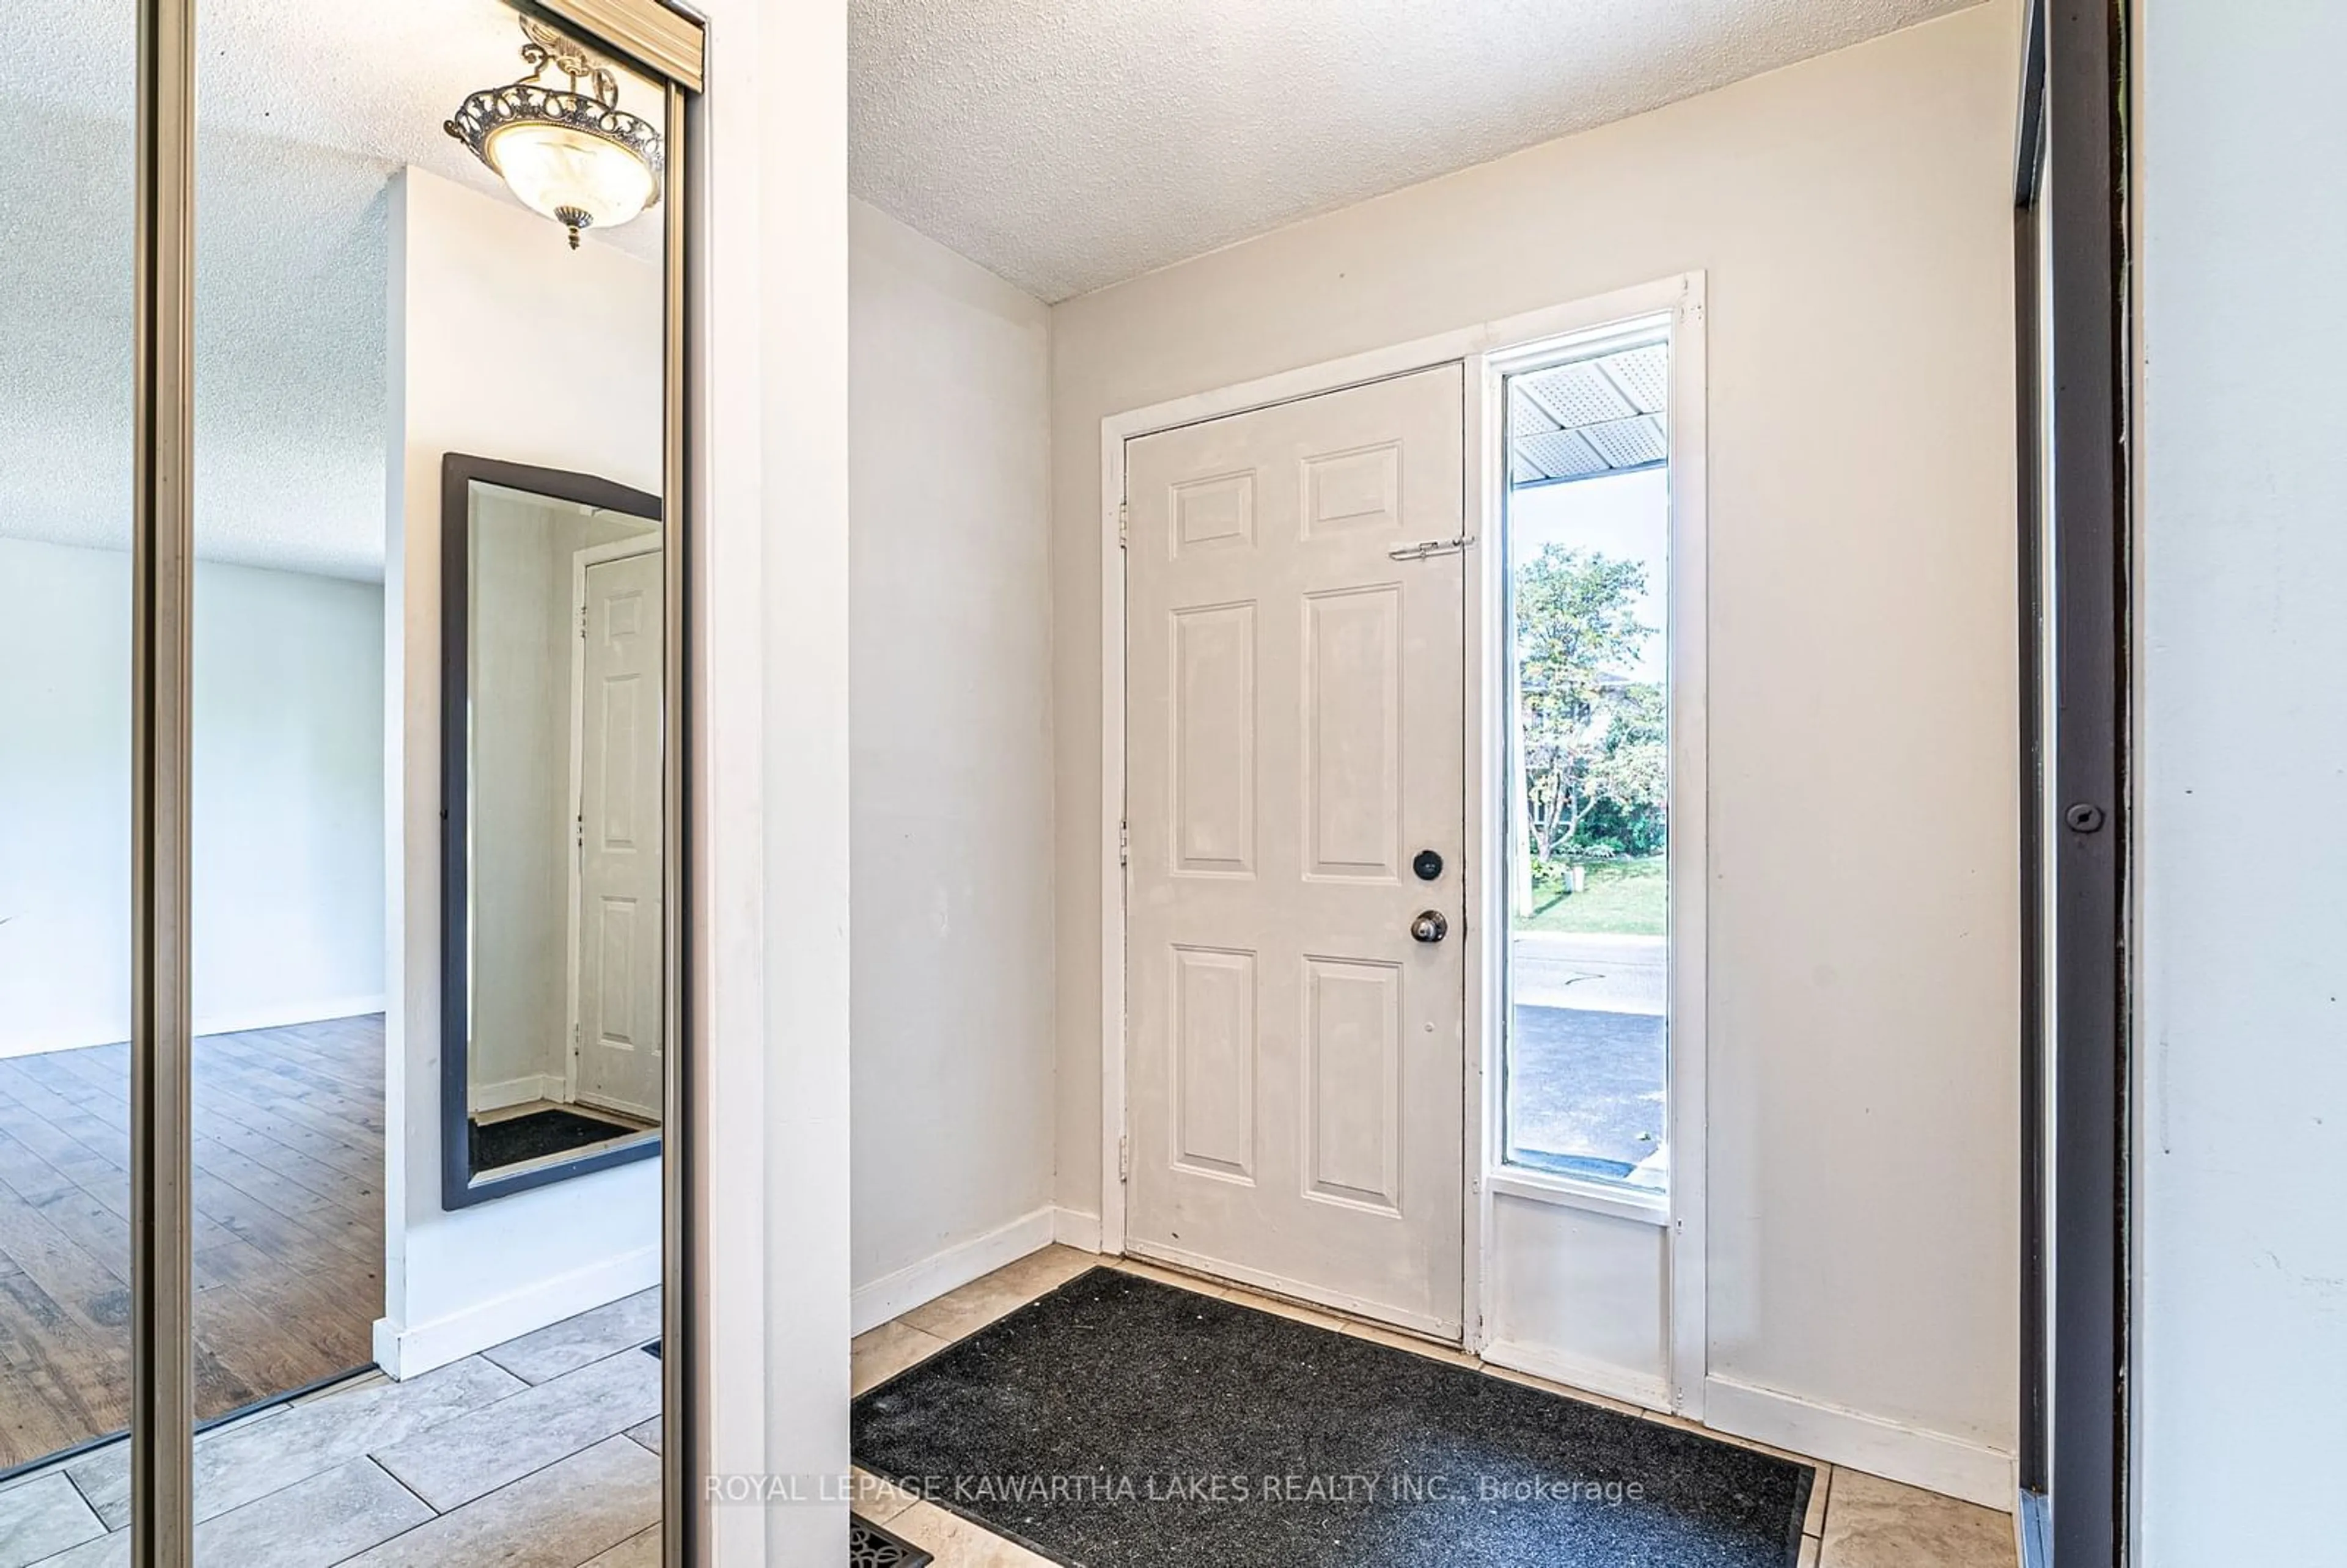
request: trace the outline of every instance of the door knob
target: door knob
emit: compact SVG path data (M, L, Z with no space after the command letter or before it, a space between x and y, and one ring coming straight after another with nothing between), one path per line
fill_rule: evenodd
M1446 917L1440 911L1430 909L1419 913L1411 923L1410 933L1414 939L1421 943L1433 944L1444 940L1448 934L1449 927Z

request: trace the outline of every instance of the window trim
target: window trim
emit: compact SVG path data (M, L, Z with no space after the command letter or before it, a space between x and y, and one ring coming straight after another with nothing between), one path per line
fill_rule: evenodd
M1545 1173L1519 1165L1500 1164L1485 1173L1484 1181L1495 1194L1591 1212L1665 1227L1672 1224L1668 1192Z
M1501 1196L1662 1227L1665 1250L1667 1378L1672 1409L1700 1420L1707 1375L1706 1176L1707 1047L1707 615L1706 274L1693 272L1489 325L1468 361L1470 511L1490 548L1476 548L1469 607L1469 838L1484 881L1469 888L1470 1155L1468 1317L1471 1348L1486 1343L1482 1285L1493 1268L1493 1203ZM1509 465L1505 444L1505 377L1646 333L1666 323L1671 348L1667 465L1671 475L1669 693L1671 729L1668 995L1670 1185L1665 1194L1528 1170L1504 1161L1507 995L1506 814L1512 762L1504 504Z

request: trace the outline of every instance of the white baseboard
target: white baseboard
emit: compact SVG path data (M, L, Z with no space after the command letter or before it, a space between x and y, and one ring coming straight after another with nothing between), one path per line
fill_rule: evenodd
M235 1012L206 1015L193 1019L192 1033L201 1036L325 1021L384 1011L385 998L377 994L299 1002ZM0 1060L124 1043L129 1036L128 1019L90 1024L87 1020L67 1034L33 1034L0 1038Z
M469 1091L469 1110L475 1114L541 1101L559 1101L565 1083L559 1076L546 1074L526 1074L516 1078L493 1083L474 1085Z
M1099 1215L1061 1207L1053 1211L1053 1240L1059 1245L1095 1254L1102 1250L1102 1223Z
M1633 1368L1574 1358L1543 1347L1503 1339L1487 1343L1480 1352L1483 1361L1573 1389L1667 1413L1671 1406L1671 1389L1665 1377Z
M1973 1441L1802 1399L1712 1374L1705 1381L1705 1422L1719 1430L2007 1512L2016 1505L2014 1461L2013 1455Z
M854 1289L851 1298L851 1335L863 1333L1051 1244L1055 1236L1054 1209L1046 1206L974 1238L948 1248Z
M661 1249L653 1246L641 1248L528 1286L423 1325L402 1326L387 1318L376 1320L373 1331L376 1364L395 1379L415 1377L525 1334L661 1284Z

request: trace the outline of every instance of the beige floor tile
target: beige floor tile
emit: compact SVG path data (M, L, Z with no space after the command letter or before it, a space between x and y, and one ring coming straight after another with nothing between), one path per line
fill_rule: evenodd
M1816 1472L1803 1529L1805 1536L1822 1536L1835 1467L1819 1461L1815 1466Z
M889 1532L933 1553L937 1568L1051 1568L1049 1561L928 1501L916 1501L886 1524Z
M1804 1536L1798 1561L1798 1568L1819 1568L1820 1540L1815 1536Z
M852 1395L857 1397L944 1348L947 1341L897 1319L856 1337L851 1343Z
M1819 1568L2014 1568L2015 1554L2013 1523L2009 1515L1857 1471L1837 1468L1825 1521Z
M1078 1276L1100 1261L1095 1255L1052 1245L902 1315L897 1320L948 1341L960 1338Z
M885 1525L918 1501L912 1493L857 1466L852 1470L853 1491L851 1506L853 1512L875 1525Z
M656 1526L593 1558L582 1568L661 1568L662 1539L661 1529Z

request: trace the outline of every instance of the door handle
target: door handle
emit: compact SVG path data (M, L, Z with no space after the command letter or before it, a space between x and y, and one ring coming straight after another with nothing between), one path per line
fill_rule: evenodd
M1475 542L1472 536L1462 535L1450 539L1427 540L1390 547L1388 552L1389 558L1396 560L1419 560L1460 552Z
M1430 909L1421 911L1411 922L1410 934L1415 940L1427 944L1440 943L1447 938L1449 926L1446 917L1440 911Z

